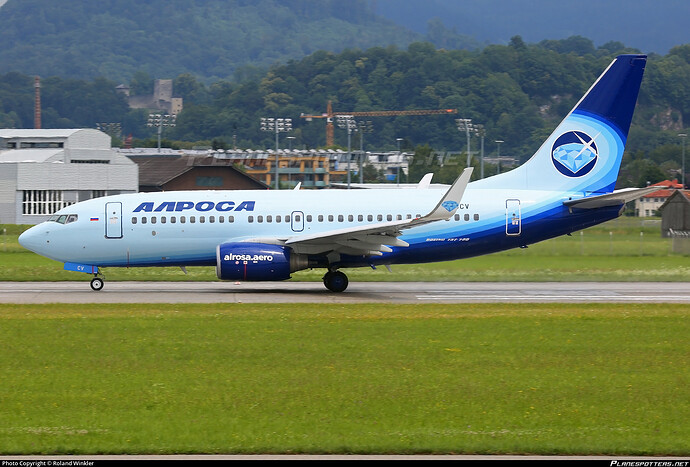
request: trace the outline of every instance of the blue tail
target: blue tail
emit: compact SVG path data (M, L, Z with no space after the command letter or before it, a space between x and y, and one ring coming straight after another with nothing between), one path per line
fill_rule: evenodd
M503 175L500 185L507 188L549 190L588 193L611 193L615 186L646 62L646 55L620 55L610 65L529 161L520 167Z

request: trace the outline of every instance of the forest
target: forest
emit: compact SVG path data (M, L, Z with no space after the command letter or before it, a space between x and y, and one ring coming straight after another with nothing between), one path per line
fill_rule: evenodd
M520 36L514 36L508 45L489 45L480 50L442 50L427 42L414 42L404 49L394 46L344 50L340 53L317 51L303 58L272 66L259 76L235 80L219 80L210 84L187 72L174 77L174 96L184 98L184 110L178 117L176 127L164 131L165 144L173 147L274 148L274 136L260 130L260 117L292 118L293 148L319 148L325 145L325 119L305 120L301 114L322 114L330 100L336 112L421 109L457 109L457 114L366 118L374 131L362 135L364 150L396 150L397 138L402 138L401 149L425 156L433 151L465 151L466 137L458 129L455 118L468 118L484 127L485 155L496 155L496 140L502 140L501 155L526 161L617 54L638 52L614 41L595 48L590 40L579 36L527 45ZM618 187L639 186L678 176L681 163L681 140L677 135L683 132L690 115L690 44L672 48L667 55L650 55L639 98ZM95 127L100 123L121 123L123 136L132 135L138 144L151 144L154 134L146 125L147 111L129 109L123 96L114 89L120 83L103 78L88 80L54 77L42 77L43 128ZM31 128L33 124L33 76L12 72L0 76L0 128ZM153 77L139 70L128 83L134 93L152 93ZM454 176L461 167L456 166L439 170L438 182ZM336 146L347 147L347 131L335 128ZM479 151L479 137L472 136L472 151ZM359 149L360 135L356 134L352 145Z

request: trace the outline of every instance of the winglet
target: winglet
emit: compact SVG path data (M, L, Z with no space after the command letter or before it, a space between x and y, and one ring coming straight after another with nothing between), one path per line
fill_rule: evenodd
M422 218L423 220L428 221L444 220L450 218L458 208L463 195L466 188L469 182L474 168L470 167L463 170L463 171L436 206L431 212Z
M433 175L433 173L428 173L424 175L424 176L420 181L417 187L417 189L428 189L430 185Z

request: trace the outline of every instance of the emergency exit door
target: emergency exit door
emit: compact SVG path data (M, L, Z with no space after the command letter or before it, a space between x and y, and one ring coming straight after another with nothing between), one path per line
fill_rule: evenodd
M520 200L516 199L507 199L506 202L506 235L513 236L519 236L521 233L521 223Z
M105 234L106 238L123 238L122 219L122 202L108 202L105 206L105 217L106 227Z

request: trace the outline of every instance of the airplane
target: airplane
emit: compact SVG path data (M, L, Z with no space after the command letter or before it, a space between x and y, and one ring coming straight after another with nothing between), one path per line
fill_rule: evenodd
M101 268L120 267L177 266L215 266L218 279L234 281L282 281L290 278L293 272L311 268L325 268L324 284L331 292L344 292L349 282L342 268L371 267L454 260L522 247L608 221L620 216L626 203L660 187L614 190L647 58L645 54L618 55L529 160L513 170L470 183L472 168L464 169L452 185L443 190L429 188L430 175L415 189L406 188L385 190L179 191L117 195L83 201L61 209L48 220L30 228L19 237L20 244L33 252L64 263L64 269L92 274L91 289L102 290L104 283Z

